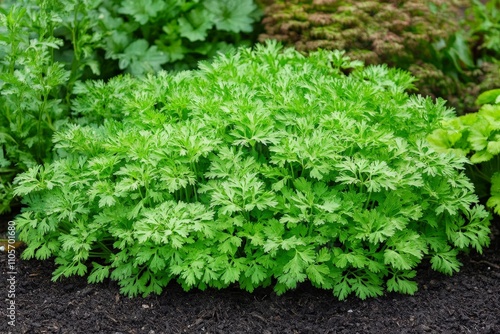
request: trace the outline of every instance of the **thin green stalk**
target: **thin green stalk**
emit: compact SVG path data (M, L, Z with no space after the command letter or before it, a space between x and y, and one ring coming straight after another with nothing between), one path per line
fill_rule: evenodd
M97 243L104 252L105 255L108 256L114 253L101 241L98 241Z
M79 46L79 42L78 15L81 5L78 5L74 11L73 22L73 26L66 27L71 31L71 36L73 48L73 60L71 66L71 70L69 79L67 85L66 97L65 97L67 105L70 105L70 97L75 83L80 75L79 71L81 66L81 52Z
M370 209L371 207L371 202L370 204L372 193L373 192L368 192L368 197L364 205L364 210L367 210L370 205Z
M45 154L42 151L44 146L45 146L43 142L42 142L44 138L43 134L42 127L43 116L47 113L46 111L46 107L48 99L49 94L45 91L44 94L42 98L42 103L38 110L37 131L37 147L36 152L37 150L36 160L40 163L42 163ZM43 81L43 74L40 74L40 80Z
M475 169L472 171L473 175L474 175L487 182L491 182L491 177L485 174L479 169L478 165L473 165L471 168Z

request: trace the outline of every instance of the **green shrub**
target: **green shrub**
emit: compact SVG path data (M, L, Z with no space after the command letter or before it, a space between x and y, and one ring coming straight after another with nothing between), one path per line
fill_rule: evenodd
M428 137L429 141L437 151L450 152L458 156L469 158L473 165L468 167L468 172L476 187L478 195L483 198L487 198L487 206L494 209L495 213L500 214L500 89L485 92L478 97L477 104L482 105L478 112L465 115L458 118L442 121L442 128L436 130Z
M267 7L263 21L266 32L259 37L261 41L270 38L295 46L299 51L308 52L321 48L330 50L335 49L346 50L349 57L365 61L369 64L386 64L408 70L417 78L416 86L420 94L444 98L460 112L468 111L480 91L491 88L500 83L498 68L490 63L485 64L471 52L468 34L459 23L463 10L470 2L466 0L392 0L370 1L348 0L311 0L307 1L295 0L290 1L276 0L273 5ZM478 86L479 81L483 86Z
M458 252L473 248L479 251L489 243L489 214L477 202L472 185L462 171L465 159L433 151L424 139L444 120L451 118L454 112L431 100L405 93L414 80L407 72L382 66L363 67L358 61L351 61L340 52L314 52L307 58L290 49L283 51L274 43L217 57L213 63L201 63L199 70L170 74L164 72L141 80L128 77L115 78L108 86L97 81L81 84L76 112L105 116L110 106L122 120L106 119L103 124L73 125L53 136L58 157L53 163L35 167L16 178L16 194L23 195L27 208L16 220L20 238L28 245L22 257L44 259L54 256L58 266L53 278L88 274L89 283L99 282L108 277L118 281L126 295L158 293L173 279L185 288L228 287L233 282L248 291L272 284L279 294L306 280L344 300L351 292L362 298L381 295L385 290L411 294L416 291L415 268L423 259L430 260L434 269L449 275L459 270Z

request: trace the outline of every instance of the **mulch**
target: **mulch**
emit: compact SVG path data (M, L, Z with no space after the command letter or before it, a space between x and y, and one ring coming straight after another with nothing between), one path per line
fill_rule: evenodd
M73 277L56 282L51 282L51 273L55 268L53 261L21 260L18 252L16 260L15 307L15 326L10 326L7 311L8 273L6 253L0 253L1 280L0 288L3 304L0 310L0 333L131 333L157 334L162 333L500 333L500 236L498 222L493 227L491 246L481 255L475 252L461 256L463 266L460 272L450 277L433 271L427 262L419 266L417 279L420 290L412 296L389 293L379 298L360 300L353 296L344 301L338 301L330 291L316 289L307 284L303 284L295 290L278 297L271 289L259 289L251 294L234 287L229 289L184 292L180 286L171 284L159 295L129 299L120 294L118 285L112 281L90 286L83 277Z

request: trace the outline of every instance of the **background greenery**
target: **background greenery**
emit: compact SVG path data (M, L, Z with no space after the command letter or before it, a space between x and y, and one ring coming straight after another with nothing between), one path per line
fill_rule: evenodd
M481 106L478 112L469 114L443 122L441 128L436 130L427 139L435 149L442 152L451 152L455 155L469 157L471 164L467 169L468 174L475 184L475 191L495 213L500 214L500 102L499 97L500 89L485 92L478 97L477 104Z
M498 0L489 1L486 6L477 0L472 1L436 0L401 0L364 1L352 0L330 1L287 1L277 0L268 2L272 5L266 7L263 23L267 32L259 37L261 41L269 38L279 40L304 52L319 49L343 49L354 59L359 59L371 64L379 64L383 63L408 70L419 79L416 83L417 93L444 98L461 113L475 111L474 100L483 91L498 87L500 83L499 68L497 62L499 55L496 49L499 31Z
M0 97L0 213L9 212L13 201L12 180L20 172L51 158L52 133L67 123L76 121L70 111L74 86L80 81L91 79L108 79L124 72L139 76L165 69L176 70L193 68L199 60L209 58L219 51L226 51L235 46L251 44L255 37L251 34L260 16L260 9L250 0L235 0L169 1L159 0L137 1L123 0L23 0L0 2L0 88L2 92Z

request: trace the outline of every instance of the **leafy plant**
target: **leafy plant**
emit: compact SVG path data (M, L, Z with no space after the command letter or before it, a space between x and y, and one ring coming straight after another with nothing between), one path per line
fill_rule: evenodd
M213 287L222 288L235 284L249 291L272 284L279 294L306 280L344 300L351 292L362 298L382 295L385 290L411 294L417 291L415 267L426 258L435 270L448 274L459 270L458 252L473 248L481 251L489 242L489 215L478 202L471 183L462 171L465 158L435 152L424 138L454 114L443 103L405 93L414 80L407 72L382 66L365 66L339 52L318 51L306 57L291 49L282 50L275 42L218 56L212 63L202 62L198 70L174 74L165 72L139 80L127 76L116 78L108 84L93 82L80 83L74 111L85 116L93 112L95 123L71 126L54 134L56 161L33 168L16 178L16 194L23 196L27 207L16 220L20 239L28 243L22 257L44 259L54 256L58 266L53 278L87 274L90 284L109 278L118 281L126 295L160 293L170 280L177 280L185 289ZM106 118L110 107L118 119Z
M99 74L99 68L92 56L91 50L99 38L91 32L92 26L89 21L80 18L81 11L92 12L95 1L76 1L72 0L56 1L41 1L32 2L23 6L9 6L9 10L1 10L0 15L0 192L0 214L10 210L13 197L11 182L16 174L40 163L50 157L52 133L67 121L70 95L72 88L77 80L82 77L86 68L90 68L95 74ZM62 39L57 37L60 30L65 31L72 44L71 57L64 58L66 48Z
M16 174L51 158L52 133L69 121L76 122L69 111L73 91L79 80L95 78L109 78L126 71L139 75L160 70L168 63L175 67L188 67L220 50L229 47L229 43L243 42L244 38L240 33L249 33L259 13L252 0L196 1L177 1L149 0L145 2L125 0L6 0L0 4L0 86L2 91L0 98L0 214L10 210L14 199L11 183ZM78 119L81 124L89 121Z
M500 214L500 103L500 89L485 92L478 97L477 104L482 105L478 112L469 114L442 122L442 128L436 129L428 139L435 149L442 152L452 152L458 156L468 157L473 165L468 169L471 179L475 182L478 193L481 197L488 197L487 206L491 207L498 214Z
M125 71L139 76L162 69L184 69L194 67L199 60L206 59L235 45L251 44L254 25L261 15L260 10L253 0L198 0L194 1L182 0L149 0L145 1L123 0L24 0L18 1L6 0L6 6L20 3L24 6L35 8L40 6L41 11L47 10L48 19L59 18L59 22L54 22L56 35L73 47L75 53L65 52L61 54L62 61L72 57L78 57L80 50L99 62L91 64L96 68L99 64L103 71L102 76L108 78ZM75 30L68 26L68 21L73 22Z
M195 67L198 61L213 56L216 52L225 50L234 45L249 43L254 24L260 16L260 12L253 0L202 0L194 1L180 0L176 1L164 0L149 0L145 2L130 0L102 0L99 9L99 18L100 22L97 30L104 36L104 49L106 58L117 60L120 69L125 70L135 75L142 75L146 73L155 72L162 68L173 69L183 69Z
M438 69L445 75L432 75L433 69L429 69L428 72L416 69L415 74L424 77L429 76L421 92L427 94L437 91L449 100L461 112L471 112L478 111L475 102L480 93L491 90L500 86L499 72L500 70L498 60L500 56L499 48L494 46L500 35L500 2L496 0L484 1L470 0L464 10L465 16L461 23L461 29L446 39L442 39L433 44L435 51L432 63L434 64L434 71Z
M467 11L467 21L474 43L474 49L479 58L489 58L497 61L500 54L500 1L496 0L489 0L484 3L478 0L471 0L472 5Z

